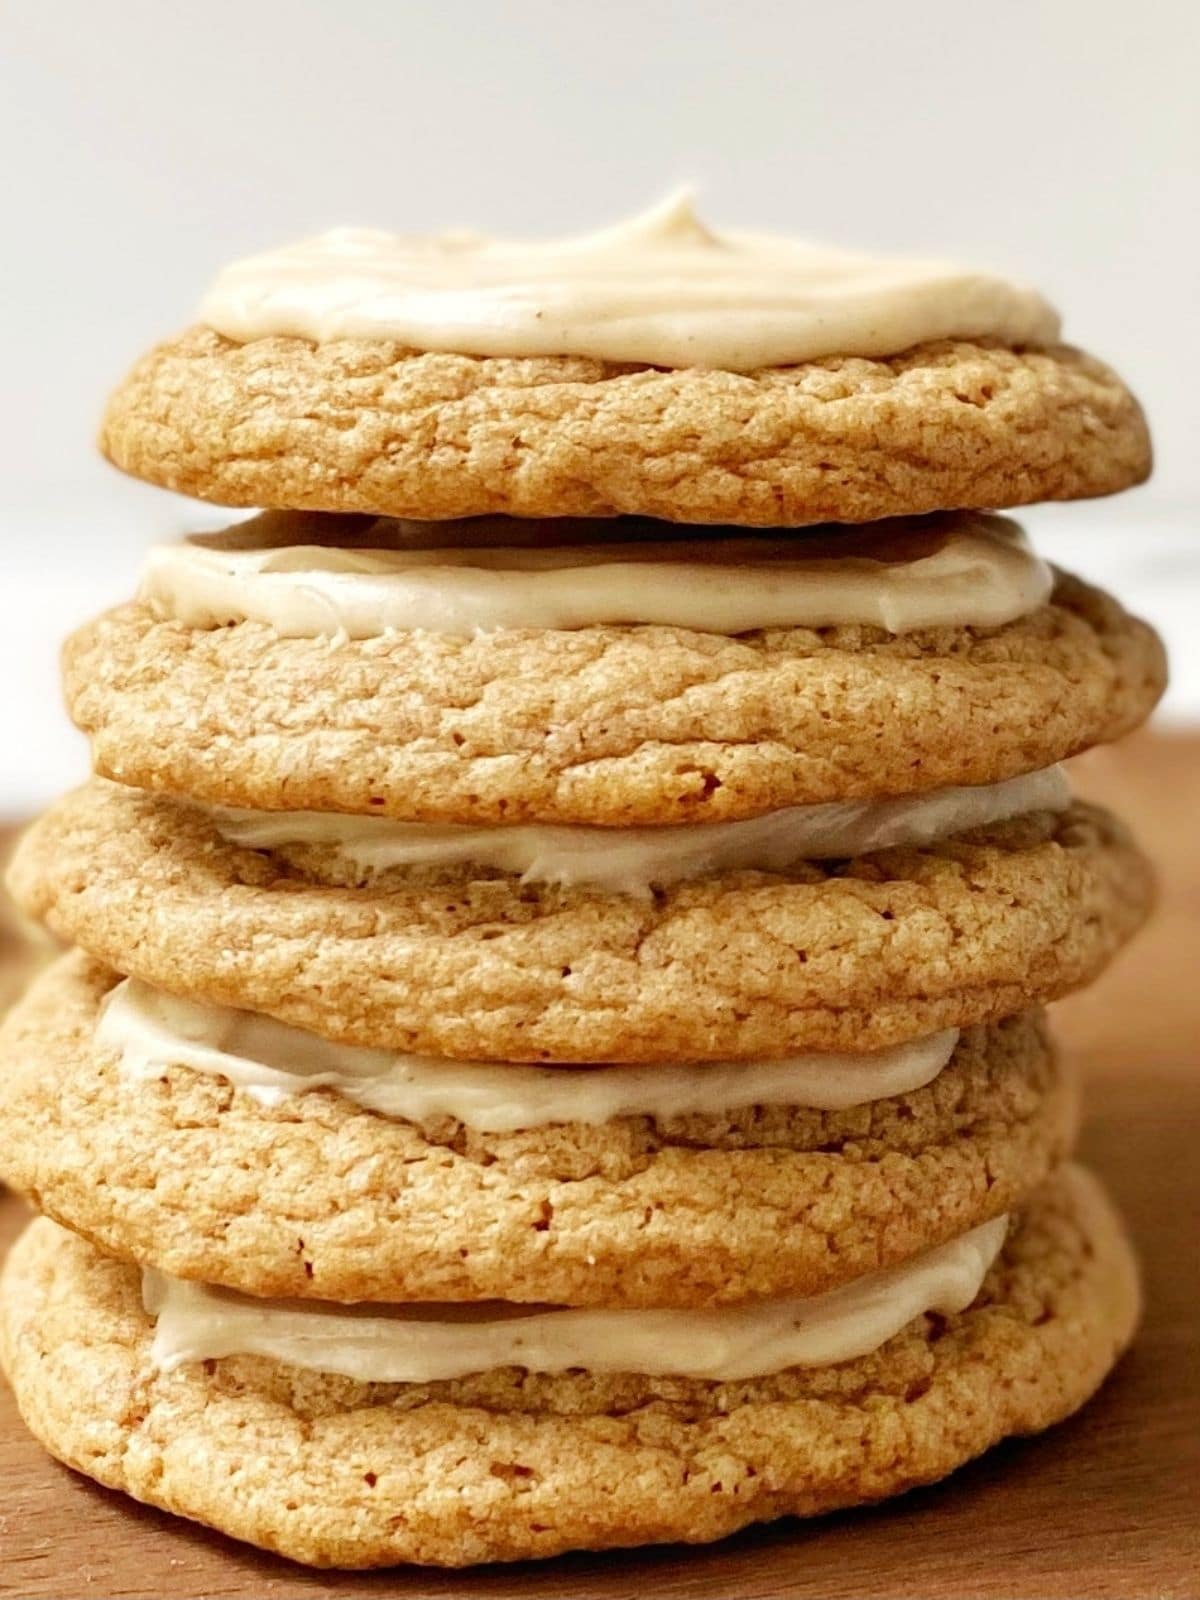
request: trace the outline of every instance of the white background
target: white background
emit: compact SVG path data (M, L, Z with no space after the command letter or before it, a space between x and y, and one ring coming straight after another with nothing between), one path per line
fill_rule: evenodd
M527 235L595 226L644 205L681 178L698 182L703 210L716 224L769 227L850 244L954 254L1031 278L1065 310L1067 335L1114 362L1147 402L1160 454L1155 482L1122 500L1028 515L1040 546L1116 588L1169 631L1178 673L1169 713L1200 716L1200 652L1193 641L1200 472L1193 393L1200 367L1198 20L1192 0L821 0L644 0L404 3L362 0L0 0L0 140L5 167L0 264L1 437L5 447L1 532L6 623L0 631L0 812L40 804L82 769L82 752L57 711L55 640L71 622L130 591L140 550L153 537L197 519L181 502L125 482L94 458L90 441L104 393L143 346L184 323L209 277L229 257L342 222L417 230L459 225Z

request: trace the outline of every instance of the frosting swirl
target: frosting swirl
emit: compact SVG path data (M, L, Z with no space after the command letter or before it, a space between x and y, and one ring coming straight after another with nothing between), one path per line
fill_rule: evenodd
M832 355L884 357L934 339L991 339L1014 345L1054 342L1059 318L1040 294L998 276L943 261L876 256L752 232L717 232L698 220L688 191L679 191L640 216L584 236L521 244L463 232L423 238L346 227L225 267L201 303L201 320L238 342L281 334L320 341L349 337L395 340L419 350L505 357L572 355L669 368L704 367L743 371L800 363Z

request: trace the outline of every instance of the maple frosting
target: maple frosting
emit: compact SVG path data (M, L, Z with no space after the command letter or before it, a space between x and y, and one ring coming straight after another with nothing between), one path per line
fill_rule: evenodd
M717 231L698 218L688 191L678 191L640 215L586 235L517 243L464 231L421 237L346 227L233 263L221 272L200 304L200 320L239 343L277 335L324 341L345 337L392 340L418 350L502 357L573 355L667 368L706 367L743 371L800 363L834 355L884 357L934 339L992 339L1011 345L1051 343L1058 335L1060 319L1037 292L997 275L947 261L869 254L756 232Z
M834 1111L914 1091L934 1079L951 1059L959 1033L951 1029L868 1054L811 1053L784 1059L730 1063L635 1066L544 1067L438 1059L338 1043L256 1013L170 995L136 979L126 979L110 993L96 1028L96 1044L119 1055L123 1074L133 1083L150 1080L177 1066L224 1078L268 1107L312 1090L329 1089L375 1113L420 1124L448 1116L482 1133L502 1133L569 1122L598 1125L627 1116L673 1117L727 1113L755 1105L786 1105Z
M187 1362L257 1354L294 1366L345 1376L360 1382L434 1382L510 1365L547 1373L577 1368L597 1373L635 1372L732 1382L785 1370L847 1361L871 1353L923 1312L954 1315L972 1304L1007 1235L1008 1217L1000 1216L899 1266L868 1275L819 1296L761 1301L717 1310L606 1310L527 1307L507 1302L352 1306L266 1301L185 1281L148 1269L143 1274L144 1303L156 1320L153 1357L167 1371Z
M900 633L935 627L999 627L1043 605L1054 586L1051 569L1032 551L1021 529L1009 519L972 513L896 521L864 529L763 538L703 529L685 541L657 536L639 519L636 539L615 538L623 523L602 523L603 536L585 544L521 544L531 530L516 519L494 534L513 543L457 546L451 530L426 524L438 547L412 548L413 525L275 513L217 535L197 537L152 548L144 565L139 596L160 615L200 629L256 621L284 636L373 638L393 630L469 634L504 629L568 630L601 625L661 625L732 635L757 629L859 625Z

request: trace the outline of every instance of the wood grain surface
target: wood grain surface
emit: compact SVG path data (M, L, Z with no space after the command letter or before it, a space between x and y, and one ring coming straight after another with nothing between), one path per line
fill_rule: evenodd
M6 1390L0 1396L0 1594L24 1597L267 1597L278 1600L326 1595L473 1596L683 1597L967 1600L1086 1596L1099 1600L1185 1600L1200 1595L1200 1084L1197 1041L1200 1036L1200 737L1142 735L1115 751L1096 752L1073 765L1078 788L1123 809L1160 865L1164 897L1156 922L1097 989L1056 1008L1060 1036L1086 1063L1091 1098L1083 1146L1124 1205L1143 1253L1148 1309L1139 1341L1097 1399L1079 1416L1042 1438L1007 1444L940 1485L874 1509L749 1532L715 1547L563 1558L550 1563L449 1574L402 1569L368 1576L308 1572L111 1494L50 1462L24 1433ZM21 1226L21 1207L0 1200L0 1241ZM11 939L0 954L20 958Z

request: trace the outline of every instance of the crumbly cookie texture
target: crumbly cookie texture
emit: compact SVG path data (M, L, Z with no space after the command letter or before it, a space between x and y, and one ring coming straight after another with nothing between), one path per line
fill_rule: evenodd
M736 1384L570 1373L537 1377L515 1367L431 1385L366 1386L253 1358L229 1358L159 1373L149 1359L151 1324L141 1306L138 1275L45 1220L36 1221L13 1249L0 1284L0 1355L27 1425L55 1456L111 1487L311 1565L359 1567L415 1562L453 1566L554 1555L568 1549L718 1539L748 1524L790 1514L811 1515L887 1496L936 1480L1006 1436L1036 1432L1069 1415L1095 1391L1133 1335L1140 1305L1136 1265L1118 1217L1090 1175L1068 1167L1036 1196L968 1312L920 1317L870 1357Z
M740 872L683 883L645 898L530 885L497 873L392 871L362 885L338 883L322 848L259 852L226 844L203 810L95 780L52 808L25 836L10 870L10 885L25 908L107 965L175 992L257 1010L332 1038L435 1055L517 1061L675 1061L777 1057L801 1049L870 1051L948 1026L965 1026L1013 1014L1090 981L1142 921L1153 897L1150 869L1115 818L1082 803L1061 814L1037 813L921 849L897 849L842 862L802 863L787 874Z
M144 604L125 605L87 625L69 641L64 656L67 699L76 722L90 737L97 771L139 787L239 806L363 812L437 822L557 822L623 825L729 820L784 806L995 781L1045 766L1131 730L1149 714L1165 683L1165 660L1158 636L1107 596L1069 576L1060 576L1051 605L999 629L934 629L897 637L867 628L791 629L728 637L663 627L593 627L571 632L509 630L478 637L395 633L371 640L284 639L259 622L206 631L155 617Z
M706 1306L771 1295L812 1294L897 1262L1017 1206L1069 1151L1076 1125L1076 1079L1062 1071L1036 1013L967 1032L940 1077L918 1091L840 1112L775 1107L662 1119L623 1117L602 1126L567 1125L482 1135L445 1116L423 1127L369 1113L330 1091L315 1091L269 1109L221 1079L176 1066L153 1082L123 1080L115 1054L92 1043L99 1006L117 976L74 953L44 975L0 1031L0 1175L56 1219L116 1256L250 1293L335 1300L498 1299L601 1306Z
M498 514L525 516L644 514L673 521L758 526L860 521L947 508L994 508L1112 493L1146 478L1151 460L1148 432L1138 404L1112 371L1070 347L1016 350L988 343L936 342L887 359L837 358L747 374L622 366L581 358L497 359L415 351L384 340L265 338L242 345L197 326L151 350L113 394L103 422L100 447L117 466L151 482L216 503L435 518Z

